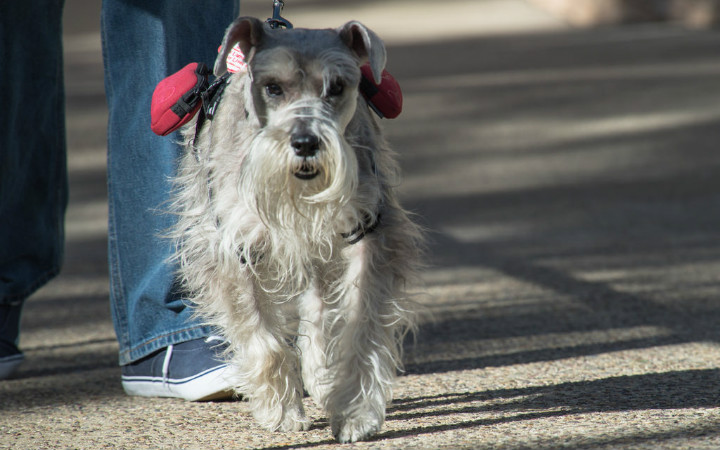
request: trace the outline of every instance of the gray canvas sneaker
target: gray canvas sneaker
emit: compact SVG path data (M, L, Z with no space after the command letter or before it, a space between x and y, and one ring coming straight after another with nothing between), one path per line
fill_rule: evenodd
M219 355L228 346L218 337L212 336L208 338L198 339L171 345L138 361L122 367L122 386L128 395L152 397L174 397L192 401L202 401L226 399L233 397L232 384L228 378L229 368Z

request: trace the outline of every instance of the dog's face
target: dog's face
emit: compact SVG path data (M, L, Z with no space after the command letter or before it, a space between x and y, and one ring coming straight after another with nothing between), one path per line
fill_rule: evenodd
M237 42L246 58L252 83L251 91L253 108L261 128L257 141L262 148L248 154L254 161L253 170L282 179L287 188L315 195L322 193L326 196L341 185L356 184L357 173L355 155L345 139L345 130L355 114L358 100L358 88L361 77L359 67L368 61L378 82L385 64L385 50L380 38L358 22L351 22L335 30L310 30L304 29L272 30L265 24L254 18L238 18L227 30L214 72L218 75L225 72L227 55ZM293 188L290 183L305 185Z

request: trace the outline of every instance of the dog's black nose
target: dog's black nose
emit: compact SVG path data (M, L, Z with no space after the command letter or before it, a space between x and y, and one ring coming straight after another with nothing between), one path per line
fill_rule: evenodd
M293 134L291 137L291 145L294 149L296 155L303 157L310 157L315 155L319 149L320 142L318 137L312 134Z

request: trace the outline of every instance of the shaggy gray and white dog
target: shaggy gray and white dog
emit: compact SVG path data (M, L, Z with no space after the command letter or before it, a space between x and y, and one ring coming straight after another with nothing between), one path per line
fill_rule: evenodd
M194 122L184 129L187 152L181 162L174 205L179 218L174 234L182 279L199 314L230 342L227 356L235 371L236 391L249 400L255 420L271 430L305 430L310 427L302 403L304 389L327 411L334 436L343 443L368 438L382 427L396 372L401 368L402 338L416 323L405 286L417 273L421 232L398 203L394 190L399 182L399 168L358 88L361 78L360 66L368 62L378 82L386 60L384 45L374 33L356 21L334 30L272 29L255 18L239 18L227 29L213 73L226 73L226 57L238 42L248 64L247 71L231 75L213 120L205 123L196 137Z

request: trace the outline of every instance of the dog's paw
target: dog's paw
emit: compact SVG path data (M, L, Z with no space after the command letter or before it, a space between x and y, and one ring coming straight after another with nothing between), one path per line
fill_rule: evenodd
M270 406L263 404L259 404L251 405L252 414L257 422L264 428L270 431L290 432L297 431L304 431L310 428L311 422L306 416L301 400L296 403L294 401L291 405L275 403Z
M382 420L374 414L368 414L342 418L338 420L331 420L331 426L333 435L339 443L352 443L361 440L367 439L377 433L381 428L382 424Z
M285 432L304 431L308 431L311 425L311 420L307 418L302 407L299 408L293 407L287 410L283 416L282 420L276 429L279 431Z

